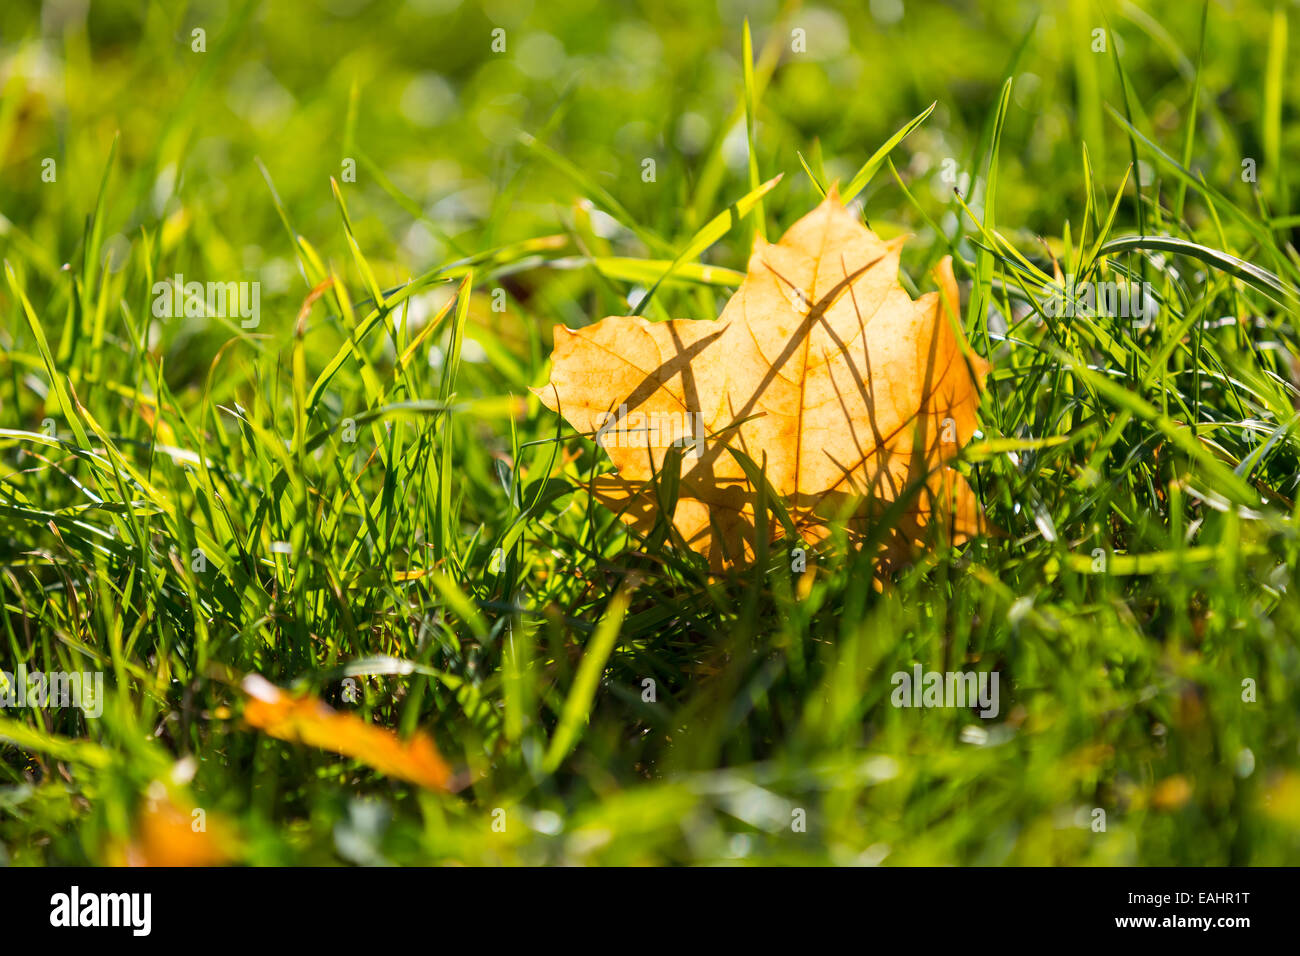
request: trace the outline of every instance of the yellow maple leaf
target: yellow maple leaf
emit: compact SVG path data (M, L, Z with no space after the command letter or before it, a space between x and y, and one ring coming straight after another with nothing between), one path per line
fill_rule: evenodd
M902 514L885 542L893 553L916 546L935 515L943 518L953 541L978 531L982 515L970 485L949 464L975 430L979 392L989 365L970 350L960 332L957 288L948 257L935 268L939 289L913 300L897 281L902 240L882 241L843 206L833 188L823 203L792 226L776 245L756 239L746 277L717 320L649 321L640 317L610 317L576 331L557 326L550 382L536 394L580 432L594 434L617 470L594 481L593 495L643 535L653 530L660 505L652 483L678 445L681 477L671 523L687 545L704 555L715 570L753 560L757 490L736 451L765 471L767 484L782 497L798 535L813 544L828 536L830 520L843 517L852 533L862 534L886 506L902 498Z
M354 715L336 711L315 697L288 694L259 676L250 674L241 685L248 696L243 715L249 725L279 739L314 746L357 759L381 772L429 789L450 790L451 770L438 752L431 737L419 730L405 741L388 729L371 725Z

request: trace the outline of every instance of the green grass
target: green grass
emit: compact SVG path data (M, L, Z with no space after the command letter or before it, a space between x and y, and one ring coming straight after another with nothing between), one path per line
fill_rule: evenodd
M158 780L236 833L242 863L498 863L1275 864L1300 862L1299 435L1300 267L1284 161L1300 144L1292 123L1300 79L1285 70L1287 5L1192 3L1067 3L1034 21L1006 3L964 12L908 0L902 21L877 23L864 5L711 12L695 6L602 14L577 1L536 5L532 15L429 0L401 5L95 3L88 19L40 17L30 2L0 11L0 554L0 669L104 671L107 696L99 719L65 708L0 712L0 859L20 864L106 863ZM538 404L554 328L639 310L649 318L716 316L741 276L752 236L777 237L838 180L883 237L909 233L900 280L915 293L939 257L954 255L971 344L992 362L978 436L962 457L996 533L957 548L938 546L877 588L872 558L838 542L809 554L809 576L794 572L783 541L751 569L713 578L693 555L632 537L583 490L604 456ZM351 761L268 737L242 724L238 678L254 672L404 733L426 729L468 785L455 795L424 792ZM995 669L1001 676L1001 714L892 707L893 672ZM153 317L151 285L176 274L198 281L261 281L261 321ZM1045 309L1055 265L1078 281L1146 280L1161 305L1153 323ZM791 53L791 29L806 29L809 54ZM508 30L504 55L488 46L498 22Z

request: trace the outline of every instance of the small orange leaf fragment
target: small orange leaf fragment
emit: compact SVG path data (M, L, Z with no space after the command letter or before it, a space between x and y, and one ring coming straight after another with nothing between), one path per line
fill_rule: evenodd
M205 813L200 817L195 808L175 801L158 782L151 787L137 816L133 838L129 842L111 845L106 854L108 865L142 867L193 867L218 866L234 860L234 838L226 823L212 815Z
M353 715L336 711L315 697L291 695L257 675L248 675L241 684L248 698L244 711L244 719L247 724L281 740L313 746L356 759L383 773L432 790L450 790L451 770L438 752L431 737L418 730L409 740L403 740L390 730L369 724Z
M1153 790L1151 797L1151 804L1155 809L1169 811L1178 809L1187 803L1193 795L1192 787L1187 778L1180 774L1176 774L1160 781Z

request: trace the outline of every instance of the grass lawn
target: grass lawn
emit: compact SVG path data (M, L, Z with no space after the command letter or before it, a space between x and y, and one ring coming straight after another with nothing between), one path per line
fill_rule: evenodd
M1287 67L1296 9L1266 0L1091 2L598 3L485 0L99 2L16 0L0 12L0 672L0 861L21 865L143 862L281 864L1297 864L1300 854L1300 264L1289 162L1300 149L1300 75ZM991 364L973 435L956 462L982 502L988 532L954 545L936 535L902 564L882 565L873 546L897 514L881 517L871 539L764 540L752 565L713 570L667 529L639 537L589 493L610 459L540 402L557 325L579 330L608 315L715 319L741 280L756 235L775 241L836 183L881 238L907 237L898 279L913 298L933 288L932 267L952 255L966 339ZM996 675L998 706L898 707L897 674ZM70 706L31 706L18 676L86 674ZM786 515L780 497L761 501L771 528Z

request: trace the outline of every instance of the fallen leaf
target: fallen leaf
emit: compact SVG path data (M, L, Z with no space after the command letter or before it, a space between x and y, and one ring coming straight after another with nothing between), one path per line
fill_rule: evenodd
M686 544L706 557L714 569L753 561L757 493L736 452L765 470L767 484L783 499L797 533L813 545L829 536L831 520L843 517L851 533L863 534L886 507L913 489L887 541L893 554L916 547L936 515L956 542L979 530L982 517L972 488L949 463L975 431L979 391L989 365L969 349L960 333L958 289L947 257L936 268L939 289L913 301L897 280L902 239L885 243L844 208L833 189L822 204L792 226L777 244L756 240L745 279L717 320L649 321L640 317L610 317L576 331L557 326L550 382L536 394L580 432L595 435L617 470L594 480L591 493L643 536L653 531L661 504L652 479L680 454L681 476L671 522ZM773 520L774 540L783 529Z
M108 865L146 867L190 867L217 866L234 860L233 835L226 823L214 815L204 812L201 816L195 813L196 808L186 803L179 803L158 783L154 783L148 790L135 822L133 836L129 842L114 844L107 849L106 858Z
M429 789L446 791L450 789L451 770L438 752L431 737L419 730L405 741L388 729L374 726L351 714L336 711L315 697L290 695L257 675L248 675L241 685L248 696L243 715L246 723L278 739L314 746L357 759L383 773Z

